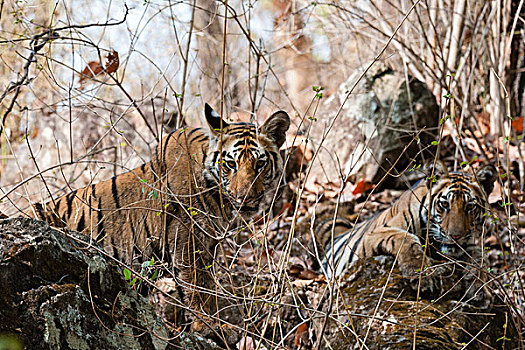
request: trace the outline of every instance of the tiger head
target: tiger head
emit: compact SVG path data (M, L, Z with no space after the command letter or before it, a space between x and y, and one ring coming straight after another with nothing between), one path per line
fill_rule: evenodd
M481 235L484 225L486 215L485 214L489 207L486 199L494 187L494 183L497 178L497 169L491 165L486 165L479 169L475 177L463 172L454 172L448 173L443 166L437 167L435 171L437 180L431 184L427 183L427 187L432 189L429 231L430 237L442 245L442 250L446 250L453 245L462 247L474 241ZM424 222L423 231L428 222L423 214Z
M205 115L209 129L210 138L205 165L205 176L222 190L223 200L228 203L245 218L251 217L271 204L282 177L283 165L279 150L285 140L286 133L290 125L290 119L287 113L283 111L278 111L271 115L261 127L251 123L226 123L210 106L205 104Z

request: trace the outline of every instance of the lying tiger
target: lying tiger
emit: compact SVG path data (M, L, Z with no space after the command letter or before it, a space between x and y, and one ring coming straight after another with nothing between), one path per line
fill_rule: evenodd
M57 226L65 226L89 235L98 241L109 254L136 267L153 257L168 264L174 275L179 271L186 302L195 310L212 316L216 311L213 274L214 252L218 239L232 229L232 222L248 220L271 203L279 186L283 170L283 161L279 152L290 124L287 112L279 111L270 116L260 128L250 123L227 123L206 103L205 114L208 126L203 128L182 128L167 135L158 146L152 160L133 170L105 181L76 190L58 199L42 204L35 204L28 214Z
M486 198L492 192L497 175L496 169L490 165L484 166L477 172L475 178L464 172L454 172L448 173L446 169L438 164L435 169L435 182L421 181L401 196L392 206L370 219L357 225L353 228L347 220L337 218L333 227L332 220L327 220L318 227L318 236L328 238L325 248L326 256L322 262L322 269L328 278L341 275L350 264L361 258L382 255L390 255L396 257L401 273L406 276L416 276L421 268L428 227L428 243L433 249L439 251L443 256L454 259L469 256L478 256L477 241L483 232L486 211L489 207ZM431 285L422 286L423 290L433 291L435 281L431 279ZM335 234L333 240L330 238L333 230Z

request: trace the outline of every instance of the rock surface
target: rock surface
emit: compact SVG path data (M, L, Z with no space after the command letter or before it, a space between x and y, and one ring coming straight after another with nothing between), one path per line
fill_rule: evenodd
M174 337L169 330L157 317L148 301L128 286L122 275L122 268L85 243L89 238L74 232L62 233L52 229L46 223L20 218L0 220L0 335L0 345L16 336L30 349L161 349L180 348L205 350L221 349L215 343L197 334L180 333ZM330 301L327 283L298 280L292 282L293 293L286 293L280 303L262 304L272 310L263 345L282 344L285 348L310 349L319 341L320 348L345 349L359 348L359 343L364 343L367 349L412 349L415 323L417 349L461 349L467 343L469 349L500 348L511 349L517 347L517 334L512 321L512 312L500 302L486 306L482 297L470 302L464 292L471 283L455 275L443 279L443 292L432 300L425 296L416 304L416 296L407 279L401 278L397 268L392 269L393 258L363 260L349 268ZM255 325L255 334L265 327Z
M407 279L400 277L398 270L394 267L391 279L387 278L392 268L393 258L382 257L379 259L365 259L352 266L344 276L340 285L340 293L335 291L331 311L328 297L321 302L320 310L330 313L323 336L322 348L343 349L359 348L358 341L365 344L367 349L411 349L414 341L414 326L417 325L416 340L416 349L461 349L468 343L468 349L505 348L511 349L517 347L518 336L512 323L511 311L500 303L483 306L485 300L467 301L465 293L471 283L455 275L443 279L443 291L432 300L425 296L416 304L416 296ZM315 321L315 328L318 333L322 330L325 317L317 317ZM320 295L318 289L314 295Z
M321 148L312 170L317 180L322 183L340 181L340 174L355 175L359 181L364 179L376 185L395 163L394 174L402 172L421 150L430 145L435 138L439 121L439 110L434 96L424 83L409 77L409 90L403 72L395 72L378 61L357 86L344 105L327 138L320 145L324 135L346 97L348 92L363 72L363 69L357 71L344 83L340 86L338 91L324 101L317 114L318 121L314 122L310 135L315 147Z
M28 349L153 349L158 350L173 347L173 342L168 343L169 335L168 329L157 317L146 299L127 286L120 268L85 243L89 238L78 233L68 232L69 237L51 228L45 223L23 218L0 220L0 306L0 333L15 334Z

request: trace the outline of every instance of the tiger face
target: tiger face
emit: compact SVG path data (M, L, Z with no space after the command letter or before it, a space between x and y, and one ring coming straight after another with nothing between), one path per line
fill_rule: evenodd
M249 218L268 206L274 197L282 174L283 162L279 153L279 149L284 142L286 132L291 124L287 112L279 111L270 116L260 128L250 123L225 123L220 117L210 106L206 104L205 113L211 135L205 166L205 175L208 181L212 181L214 185L220 187L224 200L230 204L235 210L245 218Z
M353 227L346 222L339 219L335 221L335 228L332 218L328 223L320 225L317 235L331 239L324 239L326 255L322 262L323 272L329 277L341 275L350 264L362 258L379 255L389 255L397 257L401 272L406 276L414 276L420 270L423 256L426 252L440 259L444 257L462 259L466 257L472 257L477 254L477 242L483 231L485 216L488 206L486 198L494 188L494 183L497 178L497 169L491 165L484 166L473 177L466 173L448 173L442 164L438 163L432 172L428 171L436 181L420 182L406 192L387 209L372 218ZM338 236L331 237L338 230L338 226L346 231ZM427 251L422 247L427 241L428 229L428 245L433 248ZM438 279L428 284L430 290Z
M432 191L430 215L429 234L431 238L442 244L442 250L446 251L449 246L464 246L471 241L479 237L483 229L488 205L486 198L493 189L497 173L495 168L490 165L482 168L478 171L475 178L468 174L462 172L444 173L444 178L439 179ZM428 215L423 215L423 223L422 227L424 231L428 220Z

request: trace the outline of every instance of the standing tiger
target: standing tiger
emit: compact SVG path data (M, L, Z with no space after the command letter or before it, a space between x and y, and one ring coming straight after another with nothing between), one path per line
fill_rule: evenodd
M230 230L233 221L248 220L271 203L279 186L283 170L283 161L279 152L290 124L287 112L279 111L270 116L260 128L251 123L227 123L206 103L205 110L207 128L182 128L167 135L158 146L152 160L135 169L102 182L73 191L58 199L34 205L29 215L57 226L65 226L91 236L103 246L106 251L115 257L136 267L153 257L168 264L173 270L173 274L179 271L186 302L196 311L211 315L217 312L214 293L214 277L211 272L214 261L214 251L218 241Z
M486 211L489 207L486 198L492 192L497 175L496 169L490 165L486 165L477 172L475 178L464 172L448 172L441 166L436 166L434 181L421 181L401 196L392 206L370 219L351 228L349 221L341 219L335 220L335 228L332 224L333 220L327 220L318 227L318 236L331 237L332 231L343 234L328 239L325 249L326 255L322 262L323 271L329 278L341 275L350 264L361 258L382 255L390 255L396 257L402 274L406 276L414 276L421 268L428 229L428 242L431 247L447 257L454 259L466 256L477 256L477 241L483 232ZM421 287L432 291L433 285Z

